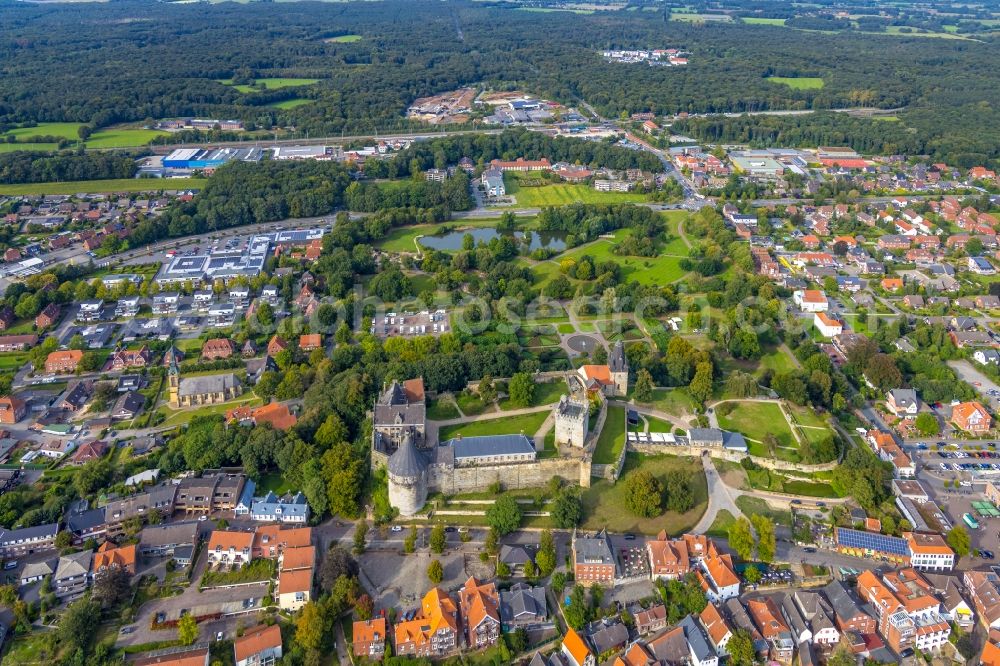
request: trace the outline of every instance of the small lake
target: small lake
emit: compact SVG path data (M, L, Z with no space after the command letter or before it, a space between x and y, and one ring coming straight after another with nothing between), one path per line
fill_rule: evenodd
M460 250L463 244L463 240L466 235L472 235L475 244L486 243L502 235L494 228L482 227L456 231L437 236L424 236L419 239L419 243L423 246L434 250L449 251ZM526 234L530 234L530 241L529 250L544 248L560 251L566 247L564 234L552 233L543 233L534 231L514 232L514 236L520 240L524 238Z

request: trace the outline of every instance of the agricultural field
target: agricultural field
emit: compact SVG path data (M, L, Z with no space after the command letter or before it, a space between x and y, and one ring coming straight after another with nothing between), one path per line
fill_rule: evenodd
M786 19L780 18L745 17L741 18L742 23L753 25L784 26Z
M627 531L645 534L654 534L664 529L671 535L677 535L689 530L699 521L707 506L708 496L707 483L701 462L697 458L662 455L652 456L629 453L626 457L621 479L615 484L603 479L595 482L591 488L583 490L582 498L584 509L584 529L595 530L613 526L615 532ZM667 511L656 517L649 519L637 517L627 509L625 501L627 483L622 483L630 472L641 469L661 478L669 471L680 470L688 475L694 499L693 509L683 513Z
M320 79L304 78L262 78L256 79L253 86L244 84L234 84L231 79L216 80L221 84L234 87L237 90L244 93L251 93L259 91L256 85L263 85L265 89L272 90L310 85L317 83Z
M344 35L341 35L323 40L328 43L354 43L362 40L362 36L357 34L348 34Z
M802 90L813 89L820 89L824 87L824 80L820 77L784 77L770 76L765 79L773 83L786 85L794 89Z
M646 195L632 192L598 192L590 186L583 184L560 183L540 186L524 187L520 185L518 176L509 172L504 174L504 181L507 194L515 197L519 206L531 207L558 206L576 203L604 203L608 204L642 202L647 200Z
M54 136L74 142L79 142L79 129L83 123L59 122L61 123L40 123L36 126L14 129L0 135L0 152L10 152L19 150L36 151L52 151L58 149L58 143L31 143L24 140L34 136ZM107 128L95 131L86 142L85 146L90 149L126 148L146 145L155 138L167 134L159 130L136 128ZM13 143L6 143L8 136L14 136L17 141Z
M695 23L702 22L714 21L721 22L731 22L733 18L725 14L705 14L678 12L671 12L670 17L670 21L695 22Z
M301 106L313 103L315 100L304 98L294 98L282 101L270 105L271 107L281 109L292 109Z
M141 179L120 179L85 181L70 181L47 183L18 184L14 185L0 184L0 195L49 195L87 193L125 192L157 192L163 190L178 190L199 189L205 186L207 179L201 178L186 178L154 179L145 178Z

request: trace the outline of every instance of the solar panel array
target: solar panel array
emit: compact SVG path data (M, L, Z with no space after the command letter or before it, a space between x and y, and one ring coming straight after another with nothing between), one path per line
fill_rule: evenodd
M837 528L837 544L843 547L854 548L872 551L907 556L911 553L906 540L898 537L894 537L847 528Z

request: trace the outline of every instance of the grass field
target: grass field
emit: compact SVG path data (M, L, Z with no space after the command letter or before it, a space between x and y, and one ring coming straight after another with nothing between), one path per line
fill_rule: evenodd
M791 512L774 509L772 509L763 498L744 495L737 498L735 501L740 510L748 517L755 514L767 516L774 523L788 527L791 527Z
M535 413L517 416L502 416L498 418L464 424L448 426L439 430L439 441L443 442L460 434L464 437L504 434L517 434L522 431L529 438L534 436L549 415L550 411L542 411Z
M759 367L762 370L771 370L776 373L793 371L796 367L793 359L780 347L776 347L773 351L761 357Z
M557 256L553 260L536 264L533 269L539 277L539 282L546 282L558 275L558 263L567 258L579 261L585 255L592 257L594 263L613 261L621 266L622 282L634 281L644 285L654 284L663 285L676 281L686 274L680 266L681 257L676 256L638 257L616 255L611 250L618 242L608 239L602 239L592 243L579 247ZM617 239L621 239L628 230L621 230L615 234Z
M23 184L11 185L0 184L0 194L13 195L36 195L116 192L142 192L149 191L199 189L205 186L207 179L201 178L172 178L170 179L122 179Z
M263 476L257 486L257 490L260 494L264 494L269 491L282 495L295 490L289 482L285 480L280 472L274 472Z
M718 538L728 538L728 532L731 526L736 523L736 518L727 510L720 510L717 514L715 519L706 533L709 537Z
M469 393L464 391L454 396L459 409L467 416L479 415L485 411L487 407L477 394Z
M694 412L694 404L689 395L686 388L674 388L672 389L654 389L651 406L669 414L680 415Z
M557 403L561 396L570 393L565 381L559 381L536 383L533 398L531 405L533 407ZM501 410L519 409L507 399L500 402L499 405Z
M166 135L164 131L138 128L108 128L95 131L85 144L87 148L98 149L135 147L145 145L157 136ZM0 141L12 135L20 142L32 136L53 136L67 139L74 142L80 141L78 132L83 123L40 123L36 126L14 129L0 135ZM57 143L0 143L0 152L9 152L18 150L41 151L58 150Z
M719 14L703 14L679 12L671 12L670 17L670 21L697 22L706 22L710 21L729 22L733 19L729 15Z
M195 417L201 416L224 415L228 410L241 406L257 407L263 402L252 393L227 402L193 409L187 408L175 410L168 407L161 407L159 411L164 414L165 419L160 425L165 427L182 425L188 423ZM186 373L185 376L195 376L199 373ZM219 371L213 371L209 374L217 373Z
M762 442L768 434L773 434L777 439L782 447L797 448L797 443L785 418L779 406L775 403L747 402L728 403L736 405L732 412L726 415L719 413L718 417L720 426L725 429L742 433L746 438Z
M584 529L595 530L608 527L616 531L628 531L654 535L662 529L673 535L679 534L691 529L704 513L708 498L707 483L700 460L696 458L661 455L657 456L646 456L630 453L626 457L622 476L617 483L613 484L606 480L597 481L582 493L584 509ZM669 511L650 519L636 517L626 507L626 484L622 482L630 472L641 469L661 478L669 471L680 470L688 475L695 501L692 509L683 513Z
M460 414L452 401L442 398L438 398L427 404L426 414L427 418L433 420L446 420L460 417Z
M608 407L607 415L594 452L593 464L612 464L616 462L625 444L626 421L625 416L625 411L623 407Z
M261 78L255 80L255 84L263 84L265 89L272 90L309 85L317 83L320 79L302 78ZM219 83L233 87L237 90L244 93L251 93L259 91L256 87L249 85L242 84L238 85L233 84L231 79L218 80Z
M352 43L360 41L363 37L361 35L353 34L349 34L343 35L326 39L323 41L330 43Z
M808 89L820 89L824 87L824 80L819 77L780 77L772 76L765 79L777 84L783 84L795 89L805 90Z
M286 100L269 105L274 108L283 109L290 109L313 103L315 100L303 98L295 98Z
M507 194L515 196L517 201L518 205L531 207L558 206L574 203L621 203L646 201L647 197L643 194L627 192L599 192L584 184L570 184L564 183L531 187L520 187L519 176L509 172L504 174L504 181Z
M742 17L742 22L752 25L761 25L784 26L786 19L780 18Z

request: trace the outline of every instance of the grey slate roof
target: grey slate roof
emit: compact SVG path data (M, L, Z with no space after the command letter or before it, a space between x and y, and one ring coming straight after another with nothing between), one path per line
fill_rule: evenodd
M493 456L517 454L534 453L535 447L532 441L522 434L515 435L495 435L454 438L445 442L444 446L449 446L454 448L456 460L466 458L477 458Z
M43 539L54 539L58 531L58 523L50 523L50 524L14 529L6 529L0 528L0 545L8 545L13 544L19 541Z
M716 445L722 445L724 441L723 431L713 428L691 428L688 433L689 442L696 446L704 443Z
M33 578L41 576L50 575L54 573L57 560L55 558L45 560L26 564L21 574L21 579Z
M835 580L826 585L823 590L837 618L846 622L851 620L862 612L860 605L851 595L848 591L843 582Z
M304 495L300 492L290 497L279 497L272 492L268 492L264 497L255 498L251 507L251 516L264 515L268 516L275 515L280 516L282 520L287 520L287 516L301 516L308 519L309 508Z
M70 514L66 516L66 526L71 532L79 534L105 524L105 509L103 507Z
M505 623L516 621L534 621L539 622L544 621L547 616L547 607L544 587L533 587L524 583L517 583L508 590L500 592L500 612L501 620Z
M895 404L901 408L907 408L917 403L917 395L915 389L893 389L889 392L893 399Z
M623 623L617 622L610 624L605 624L601 622L593 626L593 630L588 626L589 639L593 647L596 654L602 654L615 648L623 646L627 643L629 636L628 630Z
M186 521L145 527L140 534L140 548L157 548L182 544L193 544L197 537L198 521Z
M209 393L222 392L239 385L239 381L235 374L231 373L211 375L182 378L179 387L179 396L191 396Z
M701 663L713 657L717 656L704 633L699 625L694 619L692 615L687 615L678 625L683 628L685 637L691 650Z
M413 442L411 434L407 433L404 437L402 442L395 452L390 457L388 463L388 472L394 476L412 478L420 476L427 469L427 462L423 455L419 452Z
M624 348L622 341L617 341L608 359L609 368L611 372L628 372L628 367L627 360L625 355Z
M523 566L529 561L533 561L533 557L524 546L517 544L511 545L507 544L503 544L500 549L499 560L511 566Z
M615 564L615 560L609 539L604 531L597 533L594 537L577 537L574 542L573 547L575 554L575 559L577 563Z
M93 552L89 550L86 550L60 557L58 563L54 576L55 581L77 576L89 574L93 556Z
M802 637L809 629L805 620L800 612L791 595L787 595L782 599L781 606L781 612L797 642L802 642Z

